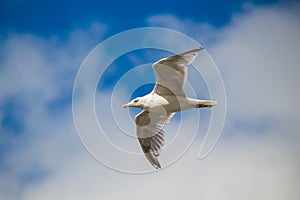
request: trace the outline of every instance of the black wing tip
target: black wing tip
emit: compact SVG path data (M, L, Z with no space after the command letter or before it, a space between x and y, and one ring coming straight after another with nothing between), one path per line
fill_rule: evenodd
M159 162L158 161L154 163L151 162L152 166L157 169L161 169L161 166Z
M153 166L157 169L161 169L161 165L158 163L158 165Z
M200 47L202 46L199 47L189 51L190 52L196 52L200 51L204 49L204 47Z
M201 46L197 48L194 50L199 50L199 51L205 48Z
M199 47L199 51L204 50L206 48L202 47Z
M161 169L161 166L156 156L155 163L152 163L153 166L157 169Z
M147 159L152 166L157 169L161 169L161 166L157 158L157 156L156 156L152 153L144 153Z
M204 47L200 47L193 49L182 53L180 54L178 55L184 55L192 53L196 53L204 49Z

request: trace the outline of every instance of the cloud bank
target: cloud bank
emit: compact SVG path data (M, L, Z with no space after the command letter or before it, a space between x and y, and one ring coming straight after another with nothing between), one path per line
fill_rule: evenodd
M253 7L242 13L233 16L230 24L220 29L212 28L202 29L210 26L191 21L181 20L171 15L161 15L149 17L148 24L154 26L158 25L177 29L191 34L202 43L207 43L207 49L216 62L223 76L228 98L227 120L222 137L213 153L205 160L198 160L196 155L201 141L196 140L186 154L173 165L156 173L140 175L123 174L107 168L97 162L85 151L76 134L72 120L70 94L76 71L84 57L101 38L106 28L94 23L89 30L78 30L71 33L68 42L64 44L57 38L41 38L31 35L13 35L1 41L0 95L1 109L11 101L16 110L1 111L1 136L0 199L87 199L118 199L122 198L135 199L252 199L298 199L300 195L298 188L300 184L299 170L300 166L299 153L299 108L296 103L300 93L296 90L299 84L300 42L299 4L288 7ZM3 123L8 115L19 121L19 130L10 129L7 123ZM147 160L138 160L137 165L145 164ZM202 31L206 36L201 39Z

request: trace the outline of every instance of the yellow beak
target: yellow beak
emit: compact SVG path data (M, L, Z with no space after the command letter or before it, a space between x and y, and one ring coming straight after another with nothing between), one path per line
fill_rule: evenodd
M129 102L128 104L125 104L121 107L125 108L129 107Z

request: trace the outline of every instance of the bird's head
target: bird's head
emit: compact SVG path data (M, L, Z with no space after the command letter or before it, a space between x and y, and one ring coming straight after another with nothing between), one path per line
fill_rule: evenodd
M137 98L136 98L132 100L128 103L123 105L122 107L124 108L131 107L135 107L143 109L144 105L143 99L139 97Z

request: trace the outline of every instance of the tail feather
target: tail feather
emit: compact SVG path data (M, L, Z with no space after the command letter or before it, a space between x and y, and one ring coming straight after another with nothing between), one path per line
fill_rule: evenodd
M217 102L216 101L208 100L198 100L196 106L196 108L209 108L213 107L217 105Z

